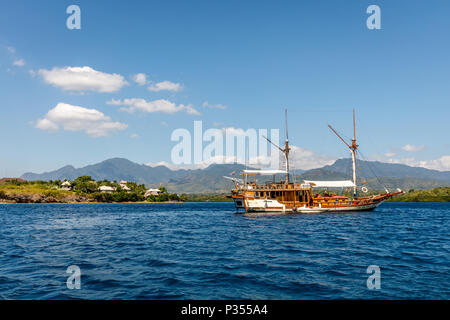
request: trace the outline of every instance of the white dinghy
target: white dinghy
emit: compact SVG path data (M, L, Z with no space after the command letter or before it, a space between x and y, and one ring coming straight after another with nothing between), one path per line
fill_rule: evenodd
M296 208L296 211L294 212L303 213L320 213L324 212L329 211L329 209L320 207L310 207L304 206L302 207Z

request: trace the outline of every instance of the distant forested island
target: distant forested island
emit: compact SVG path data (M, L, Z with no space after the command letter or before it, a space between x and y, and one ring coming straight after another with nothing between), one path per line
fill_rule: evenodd
M402 195L395 197L388 201L395 202L450 202L450 187L442 187L426 190L417 190L411 189L406 193Z
M0 180L0 202L7 203L67 203L100 202L182 202L187 200L187 196L174 193L169 193L164 186L149 189L143 184L138 184L134 182L122 181L119 182L106 180L98 181L93 180L90 176L81 176L71 181L67 180L63 181L59 180L41 181L26 181L22 179L12 178L5 178Z

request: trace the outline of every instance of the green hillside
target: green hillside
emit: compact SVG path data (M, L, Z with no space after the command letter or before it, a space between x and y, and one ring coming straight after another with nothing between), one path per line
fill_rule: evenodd
M443 187L439 188L435 188L430 190L411 190L405 194L394 198L390 201L411 202L450 202L450 187Z

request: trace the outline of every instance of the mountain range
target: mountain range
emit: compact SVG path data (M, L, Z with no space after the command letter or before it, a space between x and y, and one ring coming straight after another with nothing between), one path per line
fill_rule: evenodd
M170 192L185 193L217 193L228 192L232 186L232 182L223 178L234 173L238 175L246 167L241 164L213 164L203 169L188 169L172 170L163 165L154 167L135 163L129 160L121 158L112 158L99 163L78 168L69 165L56 170L39 174L28 172L20 177L26 180L73 180L80 176L90 176L96 180L103 180L118 181L123 180L132 181L149 186L165 185ZM364 183L368 188L380 190L386 187L390 189L395 188L400 188L404 190L415 189L425 189L450 185L450 171L440 171L417 167L413 167L405 165L359 160L357 164L359 181ZM339 159L332 164L321 168L304 171L296 170L299 174L291 178L298 182L304 179L319 180L333 180L350 179L352 166L351 159ZM268 180L270 177L261 177L261 181Z

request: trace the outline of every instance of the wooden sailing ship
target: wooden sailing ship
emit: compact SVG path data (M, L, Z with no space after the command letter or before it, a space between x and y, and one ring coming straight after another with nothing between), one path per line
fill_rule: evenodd
M384 201L403 192L399 189L395 192L389 192L386 188L386 193L359 197L358 190L356 168L356 151L359 146L356 141L355 111L353 111L353 138L349 144L329 125L330 129L342 140L351 151L353 180L335 181L319 181L305 180L301 183L292 183L289 178L289 148L287 121L287 110L286 113L286 138L284 148L279 147L267 138L269 142L278 148L285 155L285 170L243 170L241 179L226 177L234 182L235 186L230 196L234 201L237 211L252 212L290 212L313 213L329 211L364 211L373 210ZM354 191L352 196L335 195L326 193L322 195L313 191L318 188L350 188ZM261 184L256 179L260 176L272 176L272 181ZM285 180L276 182L276 176L281 174L285 176ZM367 188L363 187L363 191L367 192Z

